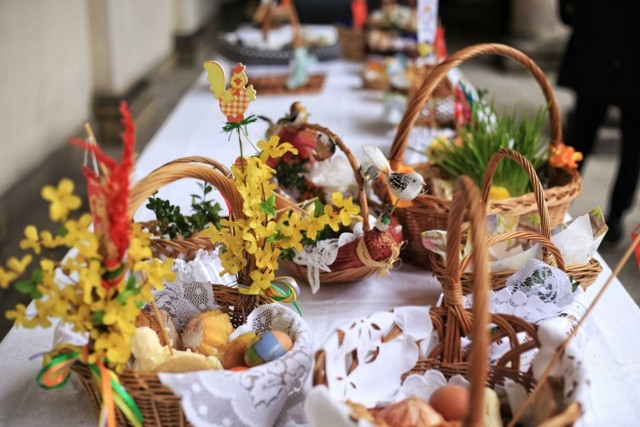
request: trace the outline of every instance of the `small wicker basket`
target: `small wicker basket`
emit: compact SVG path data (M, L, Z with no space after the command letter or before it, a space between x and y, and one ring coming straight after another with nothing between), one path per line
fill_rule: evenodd
M554 93L543 72L531 59L521 52L508 46L499 44L480 44L465 48L451 55L428 74L421 86L410 100L393 142L389 157L392 168L396 168L401 164L408 142L410 132L422 110L422 108L451 69L472 58L487 54L497 54L513 59L527 70L536 80L540 86L549 105L551 145L556 146L562 142L562 130L560 113ZM408 243L402 257L421 267L430 268L428 251L421 244L421 232L428 230L446 229L446 222L450 213L451 201L429 194L422 194L413 200L412 206L395 210L396 215L402 225ZM552 186L544 191L551 225L555 226L562 223L571 201L579 195L582 185L579 173L575 170L569 171L557 169ZM534 193L530 193L500 201L491 201L488 205L488 214L497 213L516 216L526 215L537 210ZM440 175L440 169L427 162L410 166L427 178ZM382 182L378 182L376 193L384 200L389 200L389 193L387 188Z
M365 184L358 170L358 162L352 152L344 143L341 138L328 129L316 124L304 124L304 128L320 131L330 137L343 152L347 158L353 171L359 191L358 202L363 220L364 236L355 241L340 247L335 261L329 266L331 272L320 271L320 281L321 285L339 284L359 281L377 272L388 271L390 267L397 259L400 251L399 243L387 232L381 232L376 229L371 229L368 219L369 215L369 207L365 190ZM383 244L391 254L389 258L377 261L372 255L370 246L369 236L379 244ZM280 263L302 280L307 280L307 267L288 260L284 260Z
M210 166L225 170L216 162L200 157L190 157L173 161L153 171L134 186L131 193L128 213L132 216L148 197L163 186L183 178L193 178L207 181L224 196L230 208L230 218L243 218L242 198L231 180L222 173ZM190 425L186 419L180 403L180 398L161 383L156 373L136 371L126 368L119 376L120 383L135 401L144 418L144 425L181 426ZM212 284L216 303L224 311L229 314L234 328L246 322L247 317L258 305L270 303L265 297L254 295L245 295L240 293L237 287ZM90 397L97 411L100 411L101 399L88 366L77 362L72 368L77 372L84 389ZM123 426L128 425L125 415L116 407L117 424ZM244 272L247 276L255 264L254 255L247 254L248 264ZM191 245L197 244L191 241Z
M249 76L249 80L259 94L264 95L293 94L316 93L321 92L326 76L323 74L311 74L306 84L297 88L289 89L286 84L290 74L264 74L266 75Z
M521 357L540 346L536 326L515 316L489 313L489 277L484 214L476 186L470 178L461 176L456 185L449 220L450 229L455 230L454 234L447 242L448 261L444 285L444 306L430 309L430 317L438 337L438 342L427 358L418 360L413 369L402 376L414 373L421 374L430 369L436 369L447 377L459 374L467 378L471 383L469 412L464 425L482 426L483 404L483 387L503 384L507 378L523 386L530 392L537 383L531 371L521 372ZM467 208L470 217L475 250L472 255L474 267L474 297L472 310L463 308L462 290L459 278L459 247L463 217ZM510 348L496 364L490 365L488 361L488 349L491 343L510 337ZM325 354L322 349L317 352L313 380L315 385L328 385ZM580 415L579 403L573 401L560 415L561 419L559 423L552 422L544 425L571 425ZM382 342L391 341L403 333L396 324L389 333L382 338ZM472 337L471 353L464 357L461 337ZM359 361L355 354L348 370L349 373L367 361ZM530 338L520 342L513 337L522 332ZM489 328L490 324L496 326L490 335Z
M367 50L366 41L366 31L363 29L359 29L340 25L336 26L338 33L343 58L359 61L366 59Z
M497 243L517 238L523 238L542 243L543 249L543 260L549 264L556 266L567 273L572 279L579 282L583 289L594 283L602 269L598 261L593 258L587 263L579 264L565 265L560 252L550 240L550 233L551 227L548 210L544 196L542 186L531 163L522 155L511 149L503 148L494 154L488 165L483 184L483 204L486 205L493 176L501 159L511 159L520 165L529 176L537 206L540 219L540 232L536 233L521 231L517 231L494 236L487 241L486 245L489 247ZM493 272L490 277L492 290L497 290L503 288L507 279L516 272L512 270ZM446 274L446 268L444 259L431 252L430 261L435 275L442 283ZM461 274L462 289L465 294L471 293L473 286L473 275L470 271ZM467 256L462 261L460 268L463 273L471 259ZM448 229L448 235L452 230Z

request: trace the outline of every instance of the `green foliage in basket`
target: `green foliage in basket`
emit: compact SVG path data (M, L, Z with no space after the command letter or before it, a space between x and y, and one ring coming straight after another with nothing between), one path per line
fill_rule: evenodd
M194 234L202 230L209 224L213 224L216 228L220 229L220 212L221 208L219 204L206 199L207 194L211 192L214 188L209 184L205 182L198 184L202 190L202 195L192 194L192 201L191 206L193 213L185 216L180 210L179 206L172 205L169 201L154 197L150 197L146 207L154 212L157 220L155 234L163 236L168 236L172 239L177 237L188 238Z
M548 154L548 141L541 139L542 128L547 116L547 108L541 108L533 119L525 116L518 117L515 111L508 115L496 116L493 106L477 102L472 109L472 118L469 124L458 129L456 143L446 144L439 144L438 149L430 151L430 160L442 169L454 180L463 175L468 175L481 187L486 168L492 155L500 148L510 148L516 150L530 161L536 170L547 162ZM512 161L501 161L493 178L493 186L506 188L510 197L516 197L528 192L530 187L529 180L526 174L519 165Z

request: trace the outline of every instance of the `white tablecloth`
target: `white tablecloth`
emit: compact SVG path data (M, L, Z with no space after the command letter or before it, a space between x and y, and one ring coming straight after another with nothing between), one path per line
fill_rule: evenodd
M640 426L640 310L616 279L593 314L589 323L585 351L592 378L592 409L589 426ZM94 425L98 422L84 393L70 385L58 390L44 391L33 382L40 367L40 359L30 360L28 356L51 349L52 330L26 330L13 328L0 345L0 426ZM293 101L298 100L308 107L312 121L331 127L358 156L362 144L375 144L388 151L391 130L380 117L382 112L381 94L359 90L358 64L338 63L325 65L328 74L325 89L321 94L293 96L258 96L258 101L250 105L249 112L277 119L286 112ZM315 296L304 285L299 301L303 316L309 324L318 345L337 327L354 318L401 305L435 304L440 292L439 284L432 275L409 266L403 266L389 277L378 279L373 277L356 284L323 287ZM136 174L138 179L169 160L190 155L202 155L214 157L225 164L230 164L237 155L237 143L220 132L223 118L203 75L186 95L139 158ZM189 194L198 190L194 182L183 181L163 189L161 196L173 200L184 200L187 208ZM590 300L600 288L611 270L605 265L599 280L586 292ZM250 126L252 140L257 141L264 134L265 124Z

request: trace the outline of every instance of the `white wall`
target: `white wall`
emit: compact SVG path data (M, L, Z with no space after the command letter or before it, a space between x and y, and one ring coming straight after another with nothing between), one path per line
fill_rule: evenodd
M89 32L87 18L86 0L40 0L36 2L20 0L0 0L0 194L7 190L22 176L41 162L89 118L92 84Z
M177 35L190 35L205 25L218 7L220 1L216 0L174 0L174 28Z
M88 0L92 37L92 45L95 67L94 75L95 89L97 94L122 95L140 78L151 71L173 52L174 15L172 0Z

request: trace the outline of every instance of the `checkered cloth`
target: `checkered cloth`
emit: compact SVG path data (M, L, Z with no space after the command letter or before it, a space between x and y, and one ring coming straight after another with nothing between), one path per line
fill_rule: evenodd
M230 103L225 103L222 97L219 102L221 111L226 115L228 122L241 122L244 118L244 114L250 101L250 100L245 88L241 89L231 89L233 93L234 98Z

